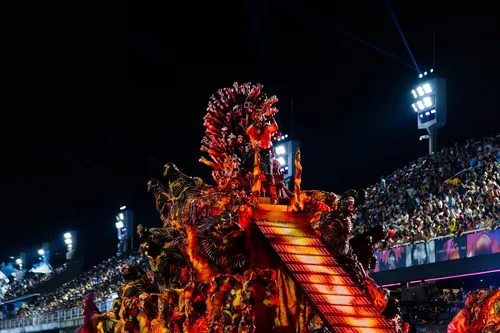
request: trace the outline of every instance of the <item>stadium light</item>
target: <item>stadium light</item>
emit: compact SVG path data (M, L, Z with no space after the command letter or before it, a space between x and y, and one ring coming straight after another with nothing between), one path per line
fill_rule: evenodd
M72 244L72 239L70 238L66 238L64 241L66 245Z
M38 252L39 255L42 256L46 253L45 252L43 249L39 249Z
M419 75L419 79L425 77L425 81L419 83L410 90L412 98L411 106L413 111L417 114L417 119L418 129L426 129L429 135L429 155L436 151L437 147L437 129L445 125L446 121L446 111L447 107L446 102L446 80L443 78L432 77L433 69L428 72Z
M286 154L286 150L284 146L279 146L275 148L276 152L278 155L282 155Z
M22 265L23 262L22 261L19 257L17 260L16 258L16 264L21 265Z
M282 166L286 164L286 162L284 158L282 157L280 157L277 159L280 165Z
M124 206L121 206L120 209L122 211L126 209L128 207Z
M68 232L64 234L64 238L66 239L70 239L72 236L70 235L72 234Z
M118 216L118 220L121 220L121 222L124 218L124 214L123 213L119 213Z
M124 226L124 225L123 221L119 221L115 223L116 228L118 229L122 229Z

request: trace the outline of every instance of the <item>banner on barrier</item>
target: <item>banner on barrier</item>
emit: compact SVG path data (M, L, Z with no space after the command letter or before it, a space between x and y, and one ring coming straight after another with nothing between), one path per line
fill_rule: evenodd
M387 270L392 270L398 268L405 268L405 247L398 247L395 248L379 251L379 266L380 271Z
M435 254L435 242L433 239L432 241L406 245L406 267L409 267L426 264L433 263L436 261Z
M496 229L496 230L488 232L481 232L467 235L467 257L471 257L483 255L487 255L496 253L500 253L500 229Z
M445 261L452 260L462 259L466 257L467 247L467 236L462 236L464 237L444 239L435 240L436 261L441 262Z

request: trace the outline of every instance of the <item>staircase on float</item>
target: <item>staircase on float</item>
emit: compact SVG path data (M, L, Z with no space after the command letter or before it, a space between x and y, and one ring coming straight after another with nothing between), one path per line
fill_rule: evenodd
M255 212L255 223L286 267L295 281L303 290L331 331L338 333L394 333L395 329L386 318L379 313L370 299L356 284L344 268L339 265L326 245L310 226L304 214L287 212L287 205L272 205L263 197L260 201L260 210Z

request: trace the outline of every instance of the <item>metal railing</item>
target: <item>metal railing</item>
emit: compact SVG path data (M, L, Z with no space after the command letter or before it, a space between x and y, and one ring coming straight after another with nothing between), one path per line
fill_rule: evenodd
M27 317L4 320L0 320L0 330L5 330L30 326L37 326L49 324L59 323L67 320L78 319L82 318L82 307L77 307L69 309L57 311L43 314L35 315L31 317ZM100 312L106 312L107 308L106 302L96 304Z
M387 248L379 249L377 251L389 249L394 248L402 247L415 244L430 242L432 241L456 237L456 235L454 234L449 234L447 235L439 236L427 239L428 240L420 240L412 242L403 243L397 244L393 244ZM492 231L496 230L499 227L492 229L488 228L484 228L471 230L466 231L461 233L459 237L469 234Z

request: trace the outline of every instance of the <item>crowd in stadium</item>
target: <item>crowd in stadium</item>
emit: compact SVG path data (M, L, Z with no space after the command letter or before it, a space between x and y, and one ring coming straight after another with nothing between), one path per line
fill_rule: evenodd
M395 171L389 175L381 178L380 182L367 189L368 201L358 209L355 230L361 232L375 225L382 223L389 229L389 236L384 245L393 246L452 234L459 235L466 231L497 228L500 224L500 136L486 138L478 142L468 141L465 146L455 146L442 149L438 153L421 158Z
M67 268L67 264L64 264L54 269L50 273L46 274L40 274L28 272L26 276L20 281L14 280L9 286L4 296L4 300L9 300L26 294L41 284L64 272Z
M71 308L80 306L85 296L89 291L93 292L97 303L106 301L112 294L117 292L122 283L121 268L124 264L137 260L135 257L127 258L112 257L82 274L79 278L71 280L61 286L53 293L40 295L34 301L27 305L24 305L17 309L14 314L10 314L5 318L20 317L28 317L49 312Z

